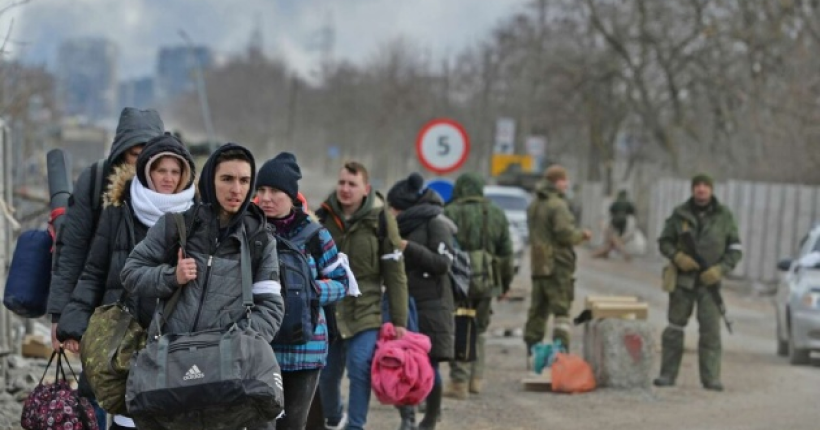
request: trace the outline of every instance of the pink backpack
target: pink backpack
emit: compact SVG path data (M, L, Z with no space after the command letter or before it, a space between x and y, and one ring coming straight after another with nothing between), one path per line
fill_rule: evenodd
M409 332L400 340L396 340L394 327L391 323L387 323L382 326L372 365L371 373L372 387L379 401L384 404L401 406L418 404L427 397L432 390L434 382L434 372L428 356L431 346L430 339L425 335L417 333Z

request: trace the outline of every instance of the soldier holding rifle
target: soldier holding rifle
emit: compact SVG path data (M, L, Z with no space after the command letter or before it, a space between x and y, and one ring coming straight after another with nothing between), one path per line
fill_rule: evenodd
M668 316L669 325L665 329L662 336L662 362L660 375L653 383L659 387L673 386L678 375L684 347L684 329L696 306L700 337L698 346L700 378L703 388L714 391L723 391L723 386L720 380L721 360L721 337L720 320L722 316L731 333L731 326L725 315L725 309L720 293L721 279L732 270L743 256L737 226L731 211L713 196L714 181L707 175L701 173L692 179L692 196L688 201L677 207L667 220L659 241L660 252L671 261L664 274L664 289L670 293Z

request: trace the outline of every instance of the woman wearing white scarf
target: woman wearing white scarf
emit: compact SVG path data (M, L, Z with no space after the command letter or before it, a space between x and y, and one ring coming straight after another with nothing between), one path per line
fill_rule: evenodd
M148 141L135 166L120 166L113 171L105 198L104 207L84 271L67 307L61 316L58 326L58 338L70 352L78 352L80 340L96 307L121 300L133 313L143 327L147 328L155 308L155 301L123 296L124 289L120 280L120 272L130 252L145 236L148 230L164 213L183 212L193 205L195 198L195 166L191 155L181 142L173 136L167 134ZM111 429L136 428L127 416L115 415Z

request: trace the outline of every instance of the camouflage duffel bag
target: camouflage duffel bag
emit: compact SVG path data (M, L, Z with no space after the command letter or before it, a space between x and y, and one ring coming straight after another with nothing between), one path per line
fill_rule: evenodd
M126 385L132 356L145 347L146 333L137 320L122 303L99 306L89 320L88 327L81 340L80 354L84 373L101 407L111 414L123 414L127 412L125 402Z

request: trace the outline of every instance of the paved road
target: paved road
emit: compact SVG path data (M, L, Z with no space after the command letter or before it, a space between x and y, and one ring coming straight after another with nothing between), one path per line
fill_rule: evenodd
M820 412L817 401L820 390L820 361L813 366L795 367L775 355L774 313L770 297L757 297L741 288L724 292L735 327L735 335L724 334L723 381L727 388L725 393L706 392L700 386L697 369L697 325L693 320L687 328L687 349L677 387L662 390L640 391L620 391L604 389L588 394L572 396L544 393L523 392L519 380L526 375L523 343L520 337L491 337L488 348L489 364L486 379L486 392L463 402L446 400L443 420L438 429L544 429L548 428L585 430L620 429L640 430L713 429L717 430L742 429L820 429ZM614 260L590 260L582 250L577 286L575 312L580 311L584 297L589 294L627 294L640 296L651 305L649 320L655 328L657 341L665 324L666 295L659 289L660 263L641 261L629 264ZM528 303L527 301L496 304L492 332L523 327ZM394 429L398 422L397 413L389 407L373 402L369 429ZM514 287L526 293L529 289L528 270L525 266ZM573 350L580 353L582 331L578 327L574 334ZM658 347L655 368L657 372L660 351Z

